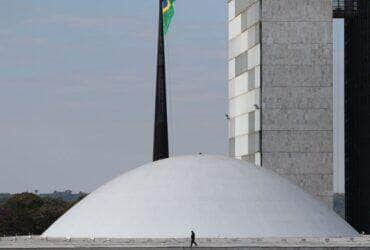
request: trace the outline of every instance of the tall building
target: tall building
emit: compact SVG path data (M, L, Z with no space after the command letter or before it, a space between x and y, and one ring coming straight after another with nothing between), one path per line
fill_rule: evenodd
M199 246L205 248L227 248L231 250L250 249L335 249L370 248L370 238L360 235L338 215L317 199L286 179L270 171L273 170L294 181L329 204L332 204L332 131L332 13L330 0L228 0L230 35L229 81L230 89L230 155L254 163L252 164L222 156L199 155L174 157L149 163L120 175L91 193L62 216L39 237L32 236L0 238L0 248L22 249L26 248L43 249L94 248L107 249L111 248L130 249L141 247L155 250L161 248L178 250L189 247L189 233L195 231ZM261 165L266 168L257 167L253 164Z
M346 220L359 231L370 233L370 157L370 19L370 4L368 0L344 0L334 0L334 17L339 18L344 18L345 38L345 199Z
M229 18L229 140L230 156L248 161L272 170L293 181L310 193L316 196L331 206L333 201L333 140L332 117L332 7L331 0L228 0Z
M345 159L346 165L346 218L356 229L370 233L370 149L370 19L370 3L366 0L360 0L357 7L358 9L353 15L349 15L345 20L345 107L345 131L346 155Z

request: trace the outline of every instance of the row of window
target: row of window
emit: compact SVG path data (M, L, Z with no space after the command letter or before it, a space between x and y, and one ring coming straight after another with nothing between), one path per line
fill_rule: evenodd
M229 124L229 139L230 137L229 148L230 156L249 161L254 164L261 164L256 162L256 155L260 150L260 133L255 131L260 131L260 112L255 108L260 102L260 91L258 88L260 85L260 46L256 45L260 43L260 0L233 0L228 2L229 8L229 97L230 95L229 110L230 117Z
M234 59L230 60L229 63L229 80L231 80L236 77L237 77L246 72L249 70L251 70L255 67L260 65L260 46L258 45L251 49L241 54Z
M231 138L253 133L257 131L259 131L259 129L255 129L259 126L259 114L260 116L259 111L253 111L246 114L230 119L229 124L229 138Z
M245 114L256 110L256 106L260 106L260 89L257 88L253 90L241 95L234 98L230 99L229 104L229 114L231 118Z
M260 88L260 67L258 66L240 75L234 79L232 79L229 83L229 99L231 99L246 93L256 88Z
M233 39L234 38L255 24L260 21L260 5L259 0L252 5L240 14L238 15L234 18L229 20L229 40ZM230 4L234 3L232 2L229 3L229 7L230 9Z
M258 152L260 152L260 132L255 132L257 133L249 134L234 138L230 138L229 141L229 153L231 157L240 157L249 155L254 154Z
M233 39L229 41L229 59L235 58L236 57L242 53L250 49L260 42L260 25L256 24L245 31L238 36L237 36Z

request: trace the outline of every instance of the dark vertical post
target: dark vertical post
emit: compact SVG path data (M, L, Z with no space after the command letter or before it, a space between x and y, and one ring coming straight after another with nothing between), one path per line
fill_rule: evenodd
M162 0L159 0L159 10L158 33L158 41L157 64L156 91L155 108L154 136L153 155L153 161L155 161L169 157L168 140L167 114L166 95L166 80L165 59L164 42L163 21L162 4Z

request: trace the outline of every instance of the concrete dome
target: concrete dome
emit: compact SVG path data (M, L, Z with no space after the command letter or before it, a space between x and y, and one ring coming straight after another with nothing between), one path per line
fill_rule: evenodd
M219 237L299 237L318 236L322 237L353 236L358 235L349 225L330 209L295 185L268 170L242 161L220 156L208 156L203 155L176 157L148 164L125 173L112 180L89 195L54 223L43 235L50 237L145 238L178 238L188 237L190 230L194 230L198 237L214 238Z

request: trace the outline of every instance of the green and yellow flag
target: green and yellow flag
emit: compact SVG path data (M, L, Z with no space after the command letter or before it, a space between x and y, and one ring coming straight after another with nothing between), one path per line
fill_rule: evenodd
M162 0L162 4L163 20L163 28L164 34L166 34L169 28L172 18L174 14L174 4L175 0Z

